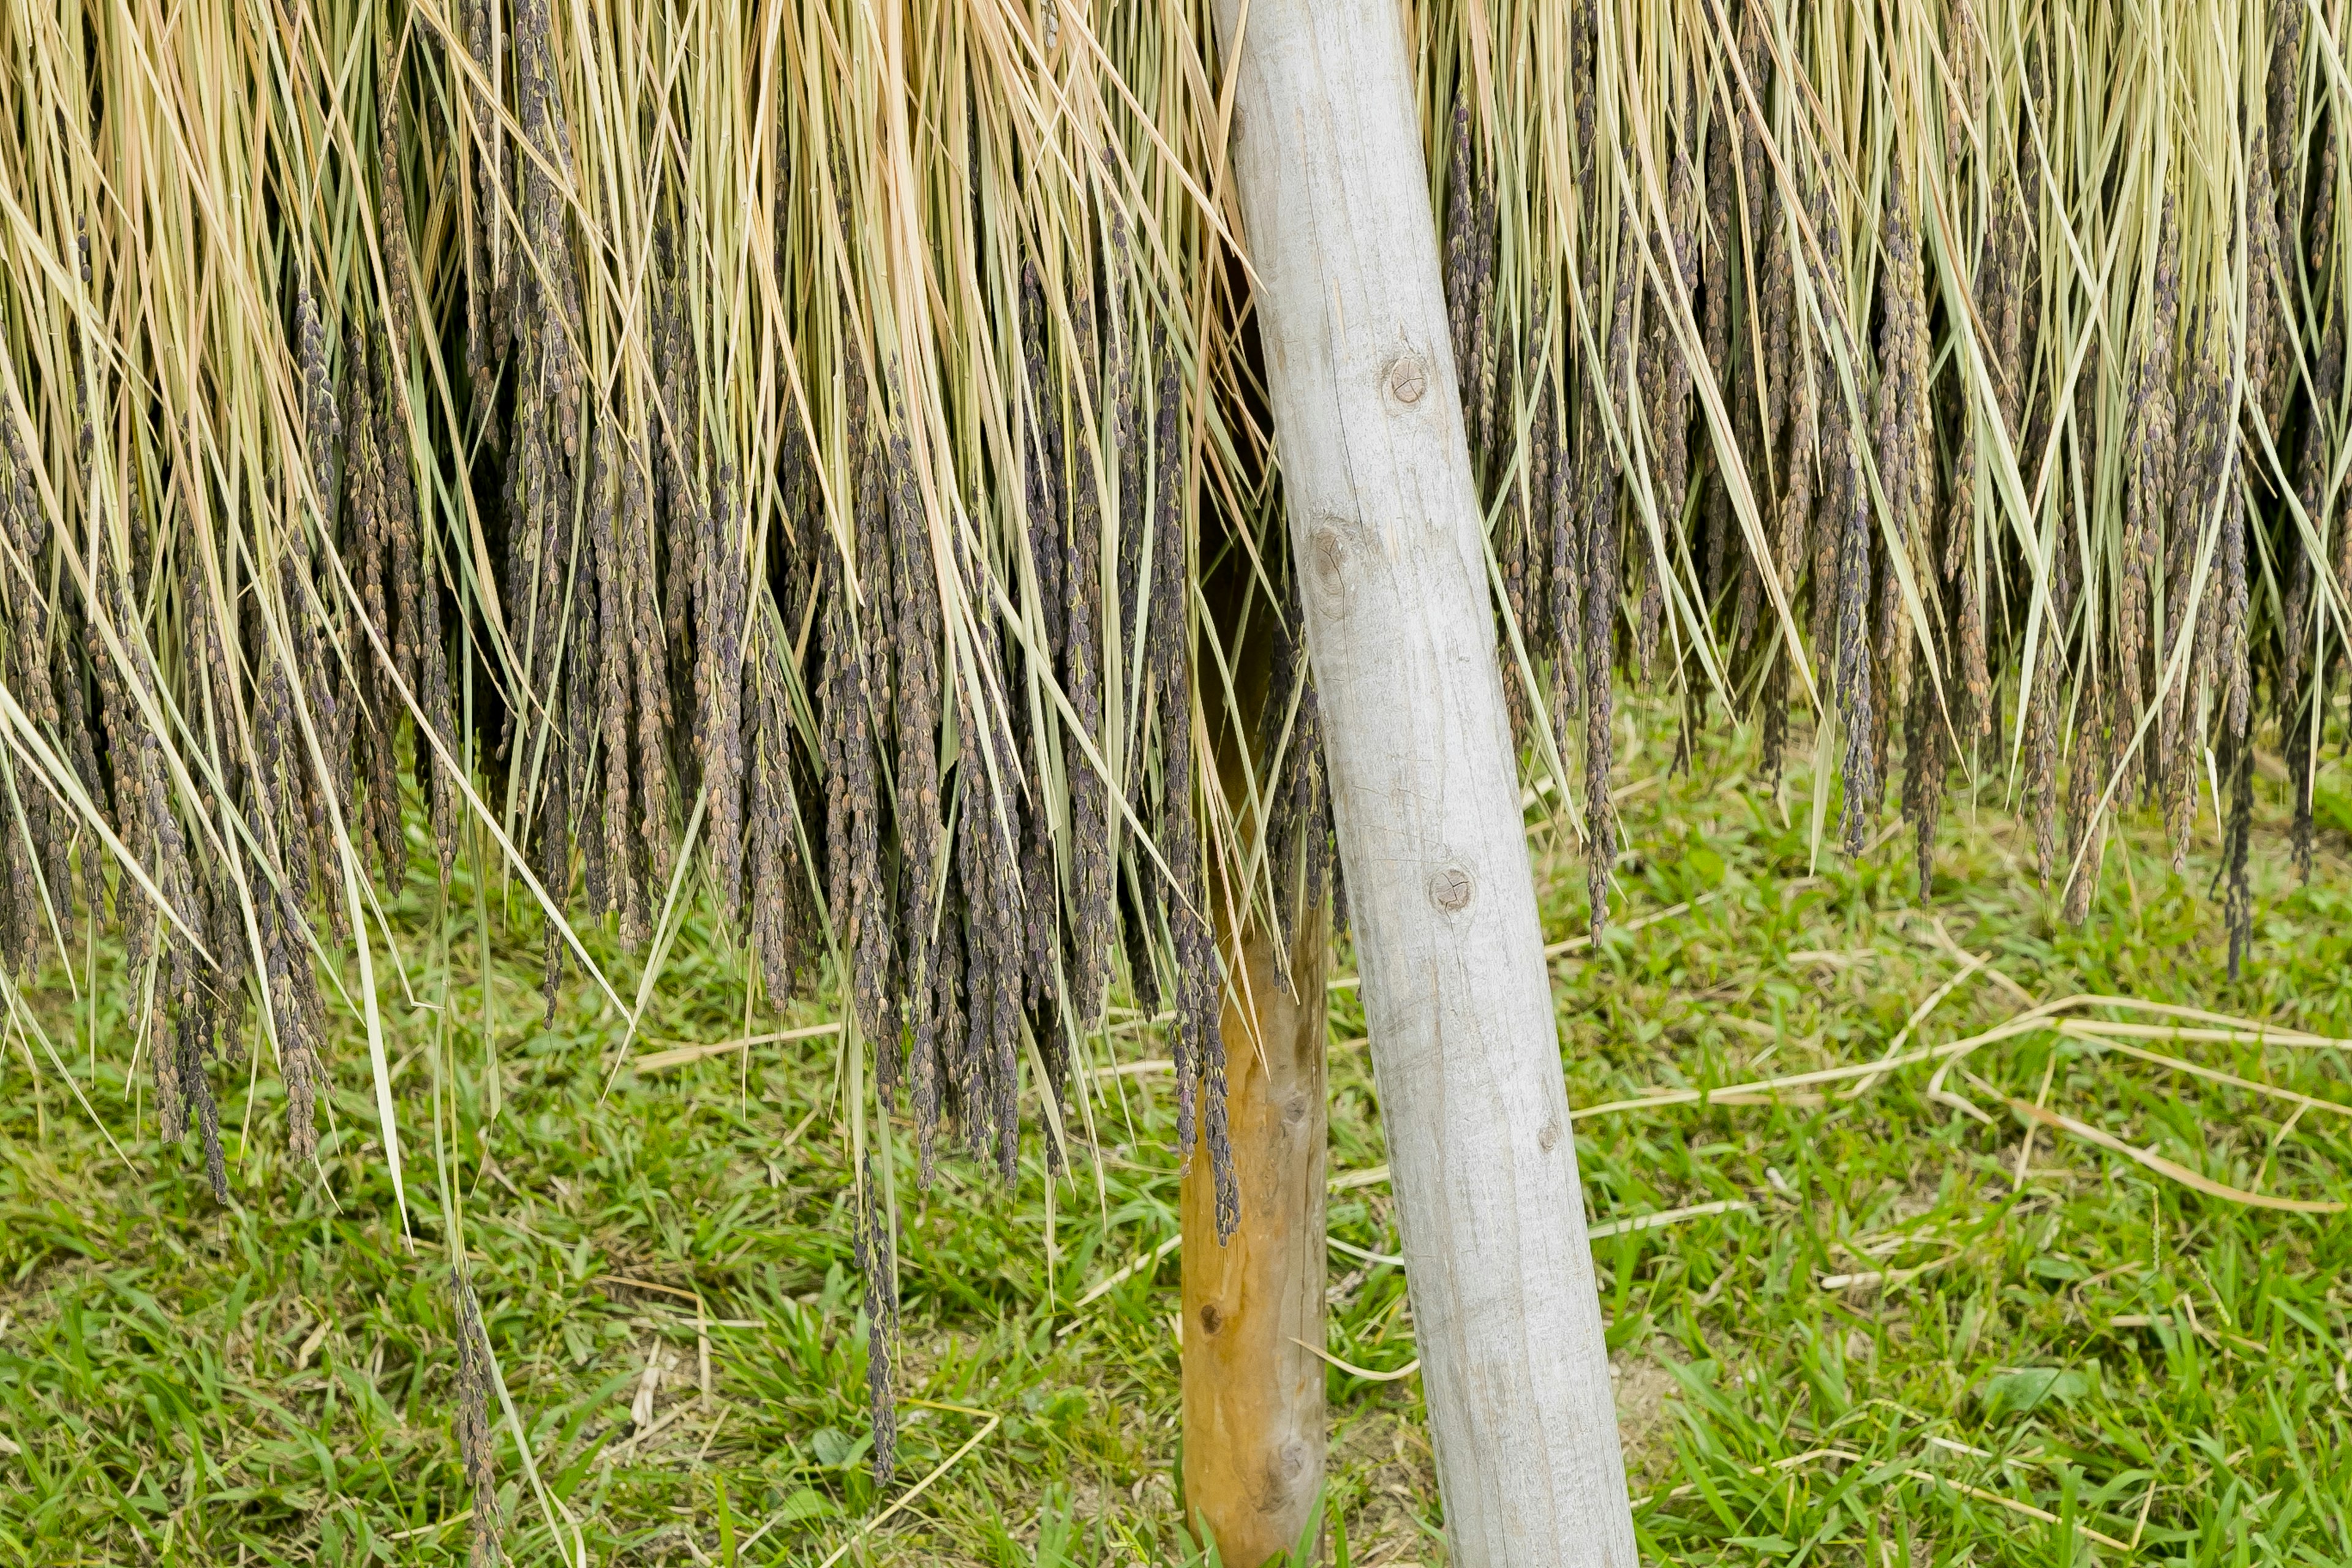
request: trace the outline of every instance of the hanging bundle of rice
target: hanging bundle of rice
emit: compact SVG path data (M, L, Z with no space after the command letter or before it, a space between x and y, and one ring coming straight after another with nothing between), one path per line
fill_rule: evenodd
M912 1111L924 1168L952 1148L1013 1176L1024 1081L1059 1123L1077 1042L1100 1024L1114 974L1174 1006L1185 1146L1213 1163L1232 1225L1209 876L1232 857L1197 814L1199 737L1221 700L1194 679L1200 541L1256 533L1267 511L1268 433L1226 426L1237 304L1220 274L1221 221L1197 184L1216 142L1190 17L896 7L556 7L536 0L148 12L51 5L10 13L10 58L40 61L12 89L0 403L11 815L0 929L14 970L74 952L67 922L111 897L132 972L154 975L154 1080L167 1140L195 1131L215 1188L226 1191L210 1069L240 1052L251 1000L286 1074L293 1148L311 1152L328 1037L310 929L367 958L368 906L412 875L403 804L414 779L432 874L446 886L462 853L523 889L544 927L550 1017L575 971L604 987L578 933L593 921L642 950L700 898L741 932L774 1003L837 971L878 1107ZM1318 868L1314 717L1292 603L1284 842ZM893 1315L888 1206L865 1179L858 1213L874 1321Z
M1945 791L2006 776L2068 919L2086 918L2109 820L2144 804L2168 822L2183 865L2203 780L2214 780L2234 971L2251 937L2246 858L2256 725L2273 719L2295 792L2294 851L2307 872L2319 738L2340 721L2346 618L2341 305L2352 248L2337 231L2337 128L2347 108L2341 27L2304 4L2181 3L2131 19L2099 5L1793 7L1756 0L1417 7L1457 356L1501 571L1507 691L1549 665L1556 695L1530 739L1538 766L1560 767L1584 715L1583 814L1596 931L1619 837L1609 805L1611 671L1622 666L1758 720L1776 777L1794 712L1813 719L1815 838L1835 798L1839 842L1863 849L1898 770L1925 891ZM1488 415L1489 363L1521 368ZM1521 587L1541 560L1549 592Z

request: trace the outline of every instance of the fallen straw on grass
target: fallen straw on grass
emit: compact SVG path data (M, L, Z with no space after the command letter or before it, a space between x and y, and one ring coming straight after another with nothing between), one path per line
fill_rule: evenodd
M2352 1040L2282 1028L2268 1024L2189 1006L2099 994L2084 994L2067 999L2071 1004L2116 1007L2165 1016L2189 1019L2222 1026L2235 1037L2252 1036L2274 1044L2352 1049ZM2080 1020L2083 1024L2102 1026L2115 1030L2134 1030L2147 1026L2113 1024L2104 1020Z
M433 1535L470 1521L474 1516L476 1510L470 1507L438 1521L387 1533L378 1538L387 1542L407 1541ZM11 1444L5 1451L11 1453L16 1451Z
M1956 1058L1989 1044L2046 1026L2042 1019L2019 1020L1945 1046L1923 1048L1873 1062L1815 1070L1712 1089L1660 1089L1643 1096L1571 1110L1572 1121L1694 1103L1762 1103L1785 1090L1885 1074L1895 1068L1940 1058Z
M1344 1255L1370 1264L1402 1267L1404 1261L1402 1255L1381 1253L1360 1247L1335 1237L1326 1237L1328 1247Z
M980 1409L918 1399L901 1400L902 1405L986 1418L985 1425L925 1476L863 1525L822 1562L820 1568L831 1568L884 1523L914 1501L1002 1425L1002 1415ZM788 1508L769 1519L737 1546L738 1558L778 1524L792 1516L793 1510Z
M1633 1216L1603 1223L1588 1228L1588 1239L1598 1240L1615 1236L1664 1227L1691 1219L1714 1215L1751 1210L1753 1205L1745 1199L1727 1199L1685 1207Z
M1635 920L1626 921L1615 929L1627 931L1643 929L1680 916L1721 896L1722 889L1718 889ZM1545 953L1548 960L1591 946L1592 939L1589 932L1546 946Z
M1822 1459L1832 1459L1850 1463L1866 1462L1865 1457L1843 1448L1822 1447L1781 1458L1766 1465L1748 1467L1748 1474L1760 1476L1790 1469ZM1663 1492L1651 1493L1633 1500L1632 1506L1637 1508L1695 1494L1698 1489L1695 1484L1685 1484Z
M2198 1042L2280 1046L2305 1048L2344 1048L2352 1043L2318 1036L2269 1030L2259 1026L2234 1028L2187 1027L2167 1025L2140 1025L2097 1019L2068 1020L2063 1030L2084 1037L2169 1039Z
M2071 1021L2061 1030L2071 1037L2090 1039L2109 1049L2170 1069L2278 1100L2306 1109L2352 1116L2352 1106L2322 1099L2132 1046L2125 1041L2089 1032Z
M1087 1289L1073 1305L1073 1311L1082 1310L1138 1273L1156 1266L1160 1261L1179 1249L1182 1237L1181 1231L1169 1237L1151 1249L1133 1259Z
M1988 1045L2043 1030L2082 1039L2198 1076L2300 1105L2350 1115L2351 1108L2131 1047L2128 1038L2180 1038L2226 1043L2325 1047L2352 1045L2326 1037L2273 1028L2261 1023L2197 1009L2108 994L2083 993L2030 1006L1999 1026L1944 1045L1888 1054L1871 1063L1823 1068L1712 1089L1662 1089L1642 1096L1571 1110L1572 1121L1692 1104L1791 1103L1799 1091L1849 1079L1862 1080L1845 1098L1857 1098L1895 1069L1932 1060L1940 1065L1927 1089L1927 1097L1990 1122L1981 1109L1943 1089L1946 1075L1969 1055ZM2137 1149L2105 1131L2027 1101L2003 1096L2011 1107L2035 1122L2097 1142L2196 1191L2233 1202L2284 1212L2323 1214L2345 1212L2344 1203L2276 1197L2231 1187L2147 1150ZM2060 1016L2093 1006L2144 1011L2164 1016L2193 1019L2210 1027L2139 1025ZM1923 1004L1895 1038L1899 1044L1950 990L1983 964L1968 965ZM1373 1179L1369 1172L1347 1179L1354 1185ZM1843 1283L1860 1282L1861 1277L1836 1277Z
M1396 1369L1378 1371L1360 1367L1294 1336L1292 1342L1326 1363L1361 1380L1376 1383L1400 1381L1418 1372L1420 1362L1418 1357Z
M1631 1216L1597 1225L1588 1230L1588 1239L1595 1241L1623 1234L1658 1228L1708 1215L1749 1210L1753 1206L1745 1199L1725 1199L1681 1208ZM1121 1284L1151 1268L1181 1247L1181 1235L1172 1235L1097 1281L1072 1304L1073 1321L1063 1325L1056 1335L1067 1335L1079 1326L1074 1316ZM1326 1237L1330 1249L1369 1263L1402 1267L1404 1260L1401 1255L1377 1253L1335 1238ZM1388 1168L1385 1164L1335 1177L1329 1190L1376 1184L1388 1179Z
M1861 1078L1872 1085L1893 1069L1935 1060L1942 1064L1927 1089L1932 1098L1939 1094L1944 1075L1961 1058L1988 1045L2044 1029L2113 1045L2115 1037L2208 1038L2219 1041L2302 1046L2352 1047L2352 1043L2314 1035L2272 1030L2256 1022L2129 998L2093 994L2078 994L2029 1007L1992 1028L1939 1046L1888 1055L1872 1062L1828 1068L1710 1089L1659 1088L1643 1095L1571 1110L1572 1120L1696 1103L1725 1104L1765 1102L1787 1091ZM2061 1014L2089 1005L2130 1008L2205 1019L2228 1027L2203 1032L2059 1017Z
M2342 1202L2287 1198L2244 1191L2216 1181L2147 1150L2138 1149L2109 1132L2013 1096L2006 1101L2014 1111L2036 1123L2070 1133L2122 1154L2149 1169L2203 1194L2246 1205L2291 1213L2332 1214L2346 1212L2347 1205Z
M1912 1467L1899 1471L1900 1476L1948 1487L1968 1496L2042 1522L2061 1523L2059 1517L2034 1506L1990 1490ZM1841 1447L1822 1447L1785 1458L1769 1464L1748 1467L1748 1473L1756 1477L1790 1470L1822 1459L1850 1463L1868 1463L1867 1457ZM1698 1489L1695 1484L1685 1484L1667 1490L1648 1494L1632 1500L1636 1509L1696 1494ZM2132 1552L2134 1546L2077 1521L2076 1527L2085 1538L2120 1551ZM1940 1446L1973 1454L1983 1452L1943 1441Z
M1935 1272L1951 1264L1963 1254L1957 1251L1944 1257L1913 1268L1866 1271L1822 1277L1818 1282L1822 1290L1832 1291L1874 1287L1883 1289L1902 1284Z
M1970 954L1958 971L1938 987L1915 1009L1889 1045L1882 1059L1893 1058L1925 1021L1957 988L1986 966L1988 961L1983 955ZM1868 1091L1876 1082L1875 1077L1865 1077L1846 1093L1846 1098L1855 1098Z
M1906 1477L1948 1487L1968 1496L2043 1522L2054 1524L2062 1522L2058 1516L2039 1508L1984 1489L1915 1468L1908 1468L1902 1472ZM2134 1550L2132 1544L2096 1531L2077 1520L2074 1526L2086 1538L2106 1546L2126 1552Z
M843 1025L837 1021L790 1030L759 1035L722 1042L680 1045L635 1057L625 1064L641 1076L756 1047L831 1036L840 1033Z

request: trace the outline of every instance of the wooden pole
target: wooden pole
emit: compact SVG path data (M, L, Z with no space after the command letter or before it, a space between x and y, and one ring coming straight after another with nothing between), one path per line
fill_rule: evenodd
M1327 759L1452 1559L1461 1568L1633 1568L1637 1560L1511 742L1498 676L1485 542L1462 420L1402 9L1393 0L1218 0L1218 26L1236 90L1233 158L1255 280L1293 545L1327 736Z
M1255 1568L1298 1542L1323 1481L1326 1452L1325 1371L1307 1347L1324 1345L1327 918L1320 907L1304 913L1290 954L1295 995L1286 990L1264 921L1251 921L1241 948L1243 958L1225 988L1222 1026L1227 1061L1228 1128L1241 1199L1240 1226L1222 1247L1216 1237L1213 1184L1205 1150L1198 1151L1181 1187L1182 1468L1187 1508L1213 1539L1225 1568Z
M1222 1244L1217 1235L1212 1165L1204 1144L1197 1148L1181 1193L1183 1479L1189 1526L1206 1530L1226 1568L1257 1568L1298 1542L1323 1481L1327 1447L1324 1366L1307 1347L1325 1345L1328 954L1328 916L1321 895L1296 913L1297 868L1277 868L1273 879L1292 889L1282 916L1292 926L1286 984L1275 933L1261 902L1255 910L1221 865L1212 868L1210 900L1226 973L1220 1027L1227 1065L1228 1135L1240 1196L1239 1227ZM1202 584L1203 603L1233 674L1233 705L1213 711L1210 728L1217 776L1237 830L1255 836L1264 830L1252 803L1276 785L1265 775L1266 704L1289 704L1291 690L1273 691L1275 618L1263 603L1248 614L1262 581L1242 563L1227 562Z

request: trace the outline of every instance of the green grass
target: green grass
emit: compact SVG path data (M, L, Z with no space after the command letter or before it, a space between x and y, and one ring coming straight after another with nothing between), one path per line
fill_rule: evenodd
M882 1505L866 1468L863 1355L830 1041L769 1047L604 1086L621 1043L614 1014L575 982L554 1030L538 1026L536 921L489 923L488 1039L469 883L445 955L422 898L388 910L406 973L380 978L392 1031L413 1241L394 1214L363 1048L348 1033L317 1170L284 1159L273 1075L219 1068L235 1203L216 1206L191 1152L160 1150L134 1085L126 986L100 952L94 1003L54 977L35 994L52 1039L131 1163L120 1164L53 1068L11 1037L0 1082L0 1560L28 1563L452 1563L467 1550L449 1406L456 1362L435 1148L464 1193L465 1237L490 1337L556 1516L593 1563L822 1563ZM1595 1244L1643 1548L1651 1561L2036 1563L2125 1559L2088 1532L2132 1541L2144 1562L2352 1563L2352 1219L2265 1212L2200 1194L2080 1138L2039 1132L2019 1174L2023 1126L1994 1092L2047 1103L2236 1188L2352 1199L2344 1119L2186 1078L2045 1031L1986 1047L1949 1077L1992 1124L1927 1098L1929 1067L1903 1068L1861 1097L1652 1110L1579 1122L1589 1213L1601 1221L1732 1199L1749 1205ZM1958 966L1927 917L2036 998L2085 990L2179 1002L2352 1037L2352 883L2340 795L2312 889L2286 882L2275 784L2263 804L2256 962L2237 984L2223 978L2210 816L2186 883L2139 837L2115 852L2090 925L2057 926L2005 810L1949 825L1934 903L1917 905L1903 834L1858 864L1808 865L1801 795L1782 823L1737 742L1661 780L1670 748L1656 732L1627 750L1625 917L1707 900L1555 966L1571 1103L1591 1106L1660 1085L1724 1085L1872 1058ZM1166 1080L1140 1075L1102 1084L1100 1195L1087 1169L1046 1204L1034 1144L1017 1194L952 1162L926 1193L900 1165L907 1335L898 1487L962 1457L845 1562L1017 1565L1180 1563L1173 1258L1073 1312L1085 1289L1174 1232ZM1334 1371L1331 1506L1356 1564L1444 1561L1417 1379L1374 1385ZM646 1021L657 1042L729 1039L744 1028L741 970L690 924ZM1372 1369L1412 1355L1401 1274L1332 1254L1330 1351ZM1359 1172L1383 1158L1360 1011L1335 997L1331 1168ZM2144 1040L2146 1047L2335 1100L2352 1100L2336 1050ZM2011 1016L2019 999L1979 971L1922 1022L1915 1044L1943 1044ZM501 1425L506 1547L521 1563L563 1561ZM1375 1184L1334 1194L1332 1234L1376 1253L1396 1249L1390 1194ZM1537 838L1554 934L1580 930L1580 850ZM657 1356L647 1432L630 1414ZM1122 1057L1163 1054L1130 1031Z

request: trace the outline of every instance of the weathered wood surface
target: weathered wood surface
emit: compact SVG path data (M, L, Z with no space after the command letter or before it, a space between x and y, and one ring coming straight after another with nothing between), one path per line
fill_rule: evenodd
M1304 1346L1324 1344L1327 920L1319 910L1304 919L1291 954L1297 996L1285 990L1263 922L1254 923L1244 947L1245 967L1226 984L1222 1026L1227 1058L1229 1135L1241 1196L1240 1226L1222 1247L1215 1233L1213 1194L1205 1150L1198 1151L1181 1190L1183 1472L1188 1509L1209 1529L1228 1568L1255 1568L1297 1542L1323 1480L1327 1447L1324 1365Z
M1633 1567L1636 1553L1496 647L1481 530L1450 349L1437 246L1400 7L1379 0L1219 0L1218 25L1237 87L1234 167L1253 265L1294 550L1303 566L1311 660L1320 692L1336 816L1453 1562L1464 1568Z

